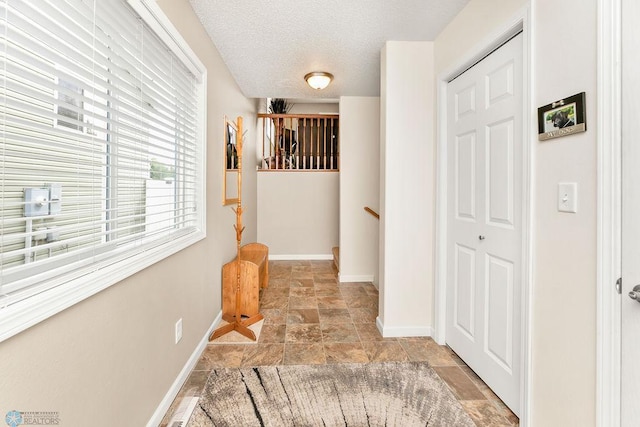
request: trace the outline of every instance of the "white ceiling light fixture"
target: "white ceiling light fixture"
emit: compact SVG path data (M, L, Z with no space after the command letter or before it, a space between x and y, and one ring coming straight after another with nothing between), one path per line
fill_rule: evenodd
M327 72L315 71L317 72L311 72L306 74L304 78L311 88L318 90L321 90L327 87L333 79L333 75Z

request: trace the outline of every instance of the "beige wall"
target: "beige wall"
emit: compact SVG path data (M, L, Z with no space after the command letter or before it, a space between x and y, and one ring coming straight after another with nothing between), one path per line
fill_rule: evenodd
M533 116L537 107L580 92L586 91L588 132L545 142L538 142L536 128L530 134L534 161L533 232L534 254L532 296L531 421L533 426L595 426L596 318L596 98L596 0L568 0L564 1L532 0L531 28L533 52L531 72L534 91L530 106ZM471 0L466 7L435 41L436 73L449 72L468 59L469 54L506 29L529 2L505 0ZM578 182L578 214L557 212L557 182Z
M384 336L420 336L433 334L433 266L435 191L435 103L433 64L434 46L432 42L394 42L385 43L381 56L381 99L380 114L381 118L380 153L381 158L380 181L380 276L379 280L380 302L378 325Z
M380 165L380 97L340 97L341 120L340 133L341 148L340 193L340 280L345 282L360 281L372 281L377 285L379 240L379 221L364 210L364 206L368 206L379 213L380 199L379 195Z
M330 114L339 113L339 103L336 101L329 101L329 100L318 102L313 102L316 100L310 100L288 99L288 101L292 106L289 112L291 114ZM258 112L268 113L268 106L265 98L261 98L258 100L259 106Z
M257 209L258 241L269 246L269 256L281 259L307 259L320 256L330 260L332 247L338 246L339 238L339 172L305 171L265 171L258 174Z
M560 2L537 0L534 9L534 108L580 92L586 91L587 132L544 142L535 142L535 250L533 300L533 425L595 426L596 322L596 130L596 37L597 33L596 0L567 0ZM576 182L578 186L578 211L575 215L557 212L557 182ZM566 16L571 16L571 25L567 25ZM558 78L559 73L571 79Z
M208 69L208 103L207 238L202 241L78 304L0 344L0 414L15 409L25 411L58 411L63 426L109 426L122 425L141 426L147 423L192 353L221 309L220 270L222 263L233 257L236 239L232 227L234 216L230 209L221 207L221 189L223 142L223 115L235 116L242 115L247 123L255 124L255 103L243 96L186 0L159 0L159 4L181 32ZM245 241L256 239L256 175L254 167L248 167L244 191L247 204ZM183 339L178 345L174 345L174 325L179 317L183 318ZM250 133L247 140L250 150L255 150L255 137Z
M289 112L291 114L327 114L338 113L340 112L338 103L307 103L297 102L293 101L293 106Z
M453 66L457 66L460 59L470 51L475 49L477 45L486 43L504 23L508 22L529 3L528 0L471 0L467 5L456 17L438 36L435 42L435 67L436 75L448 69Z

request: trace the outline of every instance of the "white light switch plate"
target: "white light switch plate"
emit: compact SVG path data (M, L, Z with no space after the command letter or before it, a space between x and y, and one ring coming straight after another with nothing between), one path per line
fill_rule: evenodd
M558 211L562 212L575 213L577 212L577 183L558 183Z

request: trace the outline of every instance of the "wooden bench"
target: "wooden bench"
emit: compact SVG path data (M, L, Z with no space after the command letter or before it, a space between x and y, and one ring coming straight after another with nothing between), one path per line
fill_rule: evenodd
M269 277L268 266L268 247L260 243L250 243L241 247L240 251L241 279L240 287L241 297L241 315L249 317L253 316L259 313L259 290L268 286ZM223 266L223 299L222 304L223 320L230 322L234 321L236 306L237 272L238 260L237 256L234 260L228 263Z

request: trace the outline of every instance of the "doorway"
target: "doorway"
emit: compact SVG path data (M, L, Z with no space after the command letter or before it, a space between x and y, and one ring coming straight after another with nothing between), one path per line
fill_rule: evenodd
M446 173L440 172L440 179L445 183L440 200L446 207L445 218L439 221L442 227L438 253L441 258L440 291L445 293L446 307L444 340L489 386L516 414L520 414L523 334L522 330L523 260L527 237L528 175L525 135L523 128L524 109L523 82L523 36L520 32L446 84L446 156Z

